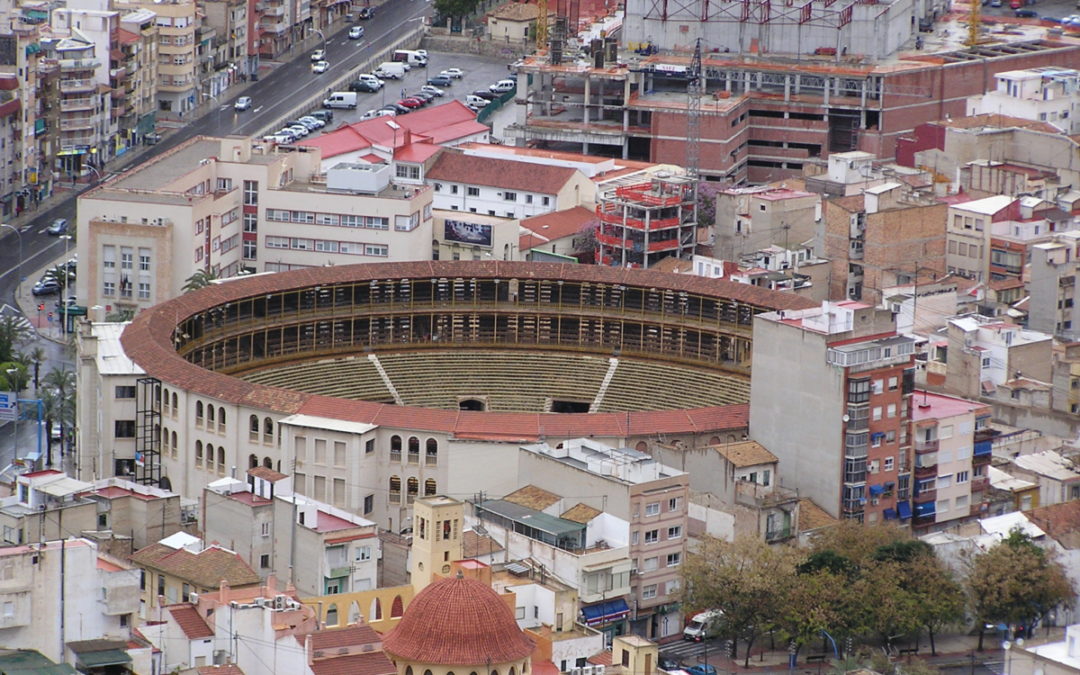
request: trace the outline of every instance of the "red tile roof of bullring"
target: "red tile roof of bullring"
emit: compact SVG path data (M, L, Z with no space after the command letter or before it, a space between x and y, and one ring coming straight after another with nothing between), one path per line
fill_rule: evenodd
M534 643L518 626L511 609L490 586L474 579L457 577L434 581L413 598L399 623L384 639L384 650L398 659L411 662L461 666L475 666L512 663L528 657L533 651Z
M172 337L178 319L241 298L318 285L395 278L529 278L626 285L726 297L736 301L773 310L813 308L817 304L796 295L733 282L690 275L669 275L647 270L596 266L496 261L417 261L314 268L239 278L188 293L140 312L122 334L121 341L126 354L149 374L168 384L231 403L284 414L299 413L401 428L447 432L465 438L506 437L528 441L543 436L628 435L735 429L747 427L748 408L747 404L678 410L587 414L499 413L425 409L335 398L251 383L225 374L209 371L188 362L173 348Z

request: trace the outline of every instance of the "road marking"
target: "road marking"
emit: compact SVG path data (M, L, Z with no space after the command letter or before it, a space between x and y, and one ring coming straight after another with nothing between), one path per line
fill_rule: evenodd
M254 113L258 113L259 111L263 109L263 106L259 106L253 110Z
M223 111L230 107L230 106L226 104L219 107L219 111Z

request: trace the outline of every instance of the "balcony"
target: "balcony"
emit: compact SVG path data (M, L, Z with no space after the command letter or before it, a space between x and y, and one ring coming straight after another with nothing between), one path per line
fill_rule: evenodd
M279 5L275 5L266 7L262 12L262 16L284 16L285 12L284 7Z
M76 79L74 80L61 80L59 86L62 93L72 93L93 91L96 86L95 81L88 79Z
M347 566L342 567L330 567L327 573L327 578L339 578L348 576L351 572L351 567Z
M794 504L799 500L798 496L794 491L774 485L766 486L746 480L736 481L736 503L755 508L767 508L787 504Z
M121 81L127 78L128 74L128 69L125 65L125 67L110 69L110 78L117 81Z
M937 464L926 466L916 466L914 470L914 475L916 479L933 478L937 476Z
M915 452L919 454L934 452L938 451L939 447L939 442L936 438L932 440L916 440L914 444Z
M680 244L678 239L667 239L669 240L654 241L650 241L648 245L648 250L651 252L669 250L678 248Z
M59 128L62 132L94 128L98 120L97 116L84 115L84 116L61 117L59 123Z
M95 100L86 96L81 98L65 98L60 100L60 111L68 111L94 109Z
M974 492L986 490L989 486L989 478L984 476L982 477L976 477L971 480L971 485L970 490Z
M60 144L62 148L72 148L80 146L93 146L97 144L99 140L96 135L90 134L92 135L81 135L65 136L60 138Z
M288 25L282 21L277 23L261 23L260 28L263 33L274 35L278 35L283 34L288 31Z
M61 72L67 72L81 70L93 70L97 68L102 64L98 59L59 59L59 64Z

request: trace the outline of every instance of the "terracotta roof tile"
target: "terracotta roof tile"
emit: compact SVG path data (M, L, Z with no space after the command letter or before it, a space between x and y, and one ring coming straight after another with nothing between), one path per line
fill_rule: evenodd
M472 529L464 531L462 536L463 554L464 558L474 558L480 556L501 552L505 548L498 541L487 535L480 535Z
M539 511L541 511L550 506L558 502L561 498L560 496L533 485L527 485L507 495L503 499L506 501Z
M598 653L588 658L587 661L595 665L611 666L613 662L612 659L612 652L610 649Z
M258 584L260 580L259 576L234 552L215 546L209 547L197 554L185 549L174 549L161 543L154 543L132 554L131 559L137 565L161 571L189 582L194 586L207 589L217 589L224 579L232 588Z
M427 179L548 194L556 194L578 171L570 167L550 166L518 161L469 156L455 150L447 150L442 153L427 173Z
M1080 499L1042 507L1026 512L1027 517L1061 545L1065 548L1073 550L1080 549Z
M539 10L537 6L532 4L512 2L508 2L491 12L491 16L497 19L516 21L531 21L536 19L539 15Z
M217 665L203 666L198 668L198 675L245 675L243 671L236 664L227 664L223 665Z
M559 516L564 519L579 523L586 524L602 513L602 511L583 503L578 503Z
M523 242L527 237L530 241L528 248L574 235L581 231L582 227L591 222L597 220L596 214L588 208L578 206L571 208L531 217L520 221L520 227L528 230L534 234L521 237ZM522 249L527 247L522 243Z
M778 458L758 442L750 440L741 442L713 446L720 455L737 467L747 467L762 464L778 462Z
M345 647L369 645L377 645L381 647L382 637L375 630L365 623L358 623L343 628L325 629L311 633L311 645L313 650L324 650Z
M811 531L838 524L839 520L831 516L809 498L804 498L799 500L799 531L804 532Z
M518 626L512 610L489 586L474 579L458 577L438 580L425 587L409 604L400 623L384 638L384 650L390 655L406 661L447 665L476 666L514 662L532 654L534 643Z
M397 669L386 655L382 651L348 655L316 660L311 664L310 668L314 675L396 675Z
M168 607L169 612L189 640L213 637L214 632L192 604L182 604Z

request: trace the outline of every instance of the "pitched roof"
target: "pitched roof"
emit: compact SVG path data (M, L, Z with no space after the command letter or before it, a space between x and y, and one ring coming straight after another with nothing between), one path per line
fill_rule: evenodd
M381 644L382 637L375 630L365 623L356 623L343 628L325 629L311 633L311 646L313 650L324 650L345 647Z
M314 675L396 675L397 671L395 666L383 652L374 652L348 655L314 660L310 667Z
M745 467L777 462L778 458L763 446L755 441L749 440L741 442L713 446L720 455L737 467Z
M488 555L499 552L503 550L503 546L491 536L479 534L473 530L464 530L462 539L463 555L466 558L473 558L484 555Z
M269 482L276 482L288 478L288 476L284 474L262 466L252 468L247 471L248 475L265 480Z
M527 485L505 496L503 500L522 506L540 511L558 502L561 498L560 496L533 485Z
M560 517L567 520L585 524L592 520L603 512L583 503L579 503L564 512Z
M199 667L197 671L199 675L245 675L243 671L235 664L227 664L223 665L211 665Z
M491 12L491 16L497 19L503 20L520 21L528 21L535 20L539 15L539 9L536 5L528 3L508 2Z
M569 167L548 166L520 161L473 157L454 150L446 150L436 161L427 174L428 179L546 194L556 194L578 171Z
M214 633L193 605L187 603L168 607L170 613L185 635L190 640L213 637Z
M526 250L542 244L577 234L588 223L597 219L595 213L590 209L580 206L569 208L520 220L520 227L530 231L520 237L520 250Z
M1037 508L1025 513L1028 519L1064 547L1068 549L1080 549L1080 499L1066 502Z
M799 500L799 531L804 532L811 531L838 524L839 520L833 517L826 512L809 498L804 498Z
M208 589L218 589L223 580L233 587L259 584L260 577L234 552L215 546L209 547L196 554L184 548L176 549L160 543L154 543L132 554L131 560L138 565L159 570L188 582L197 587Z

